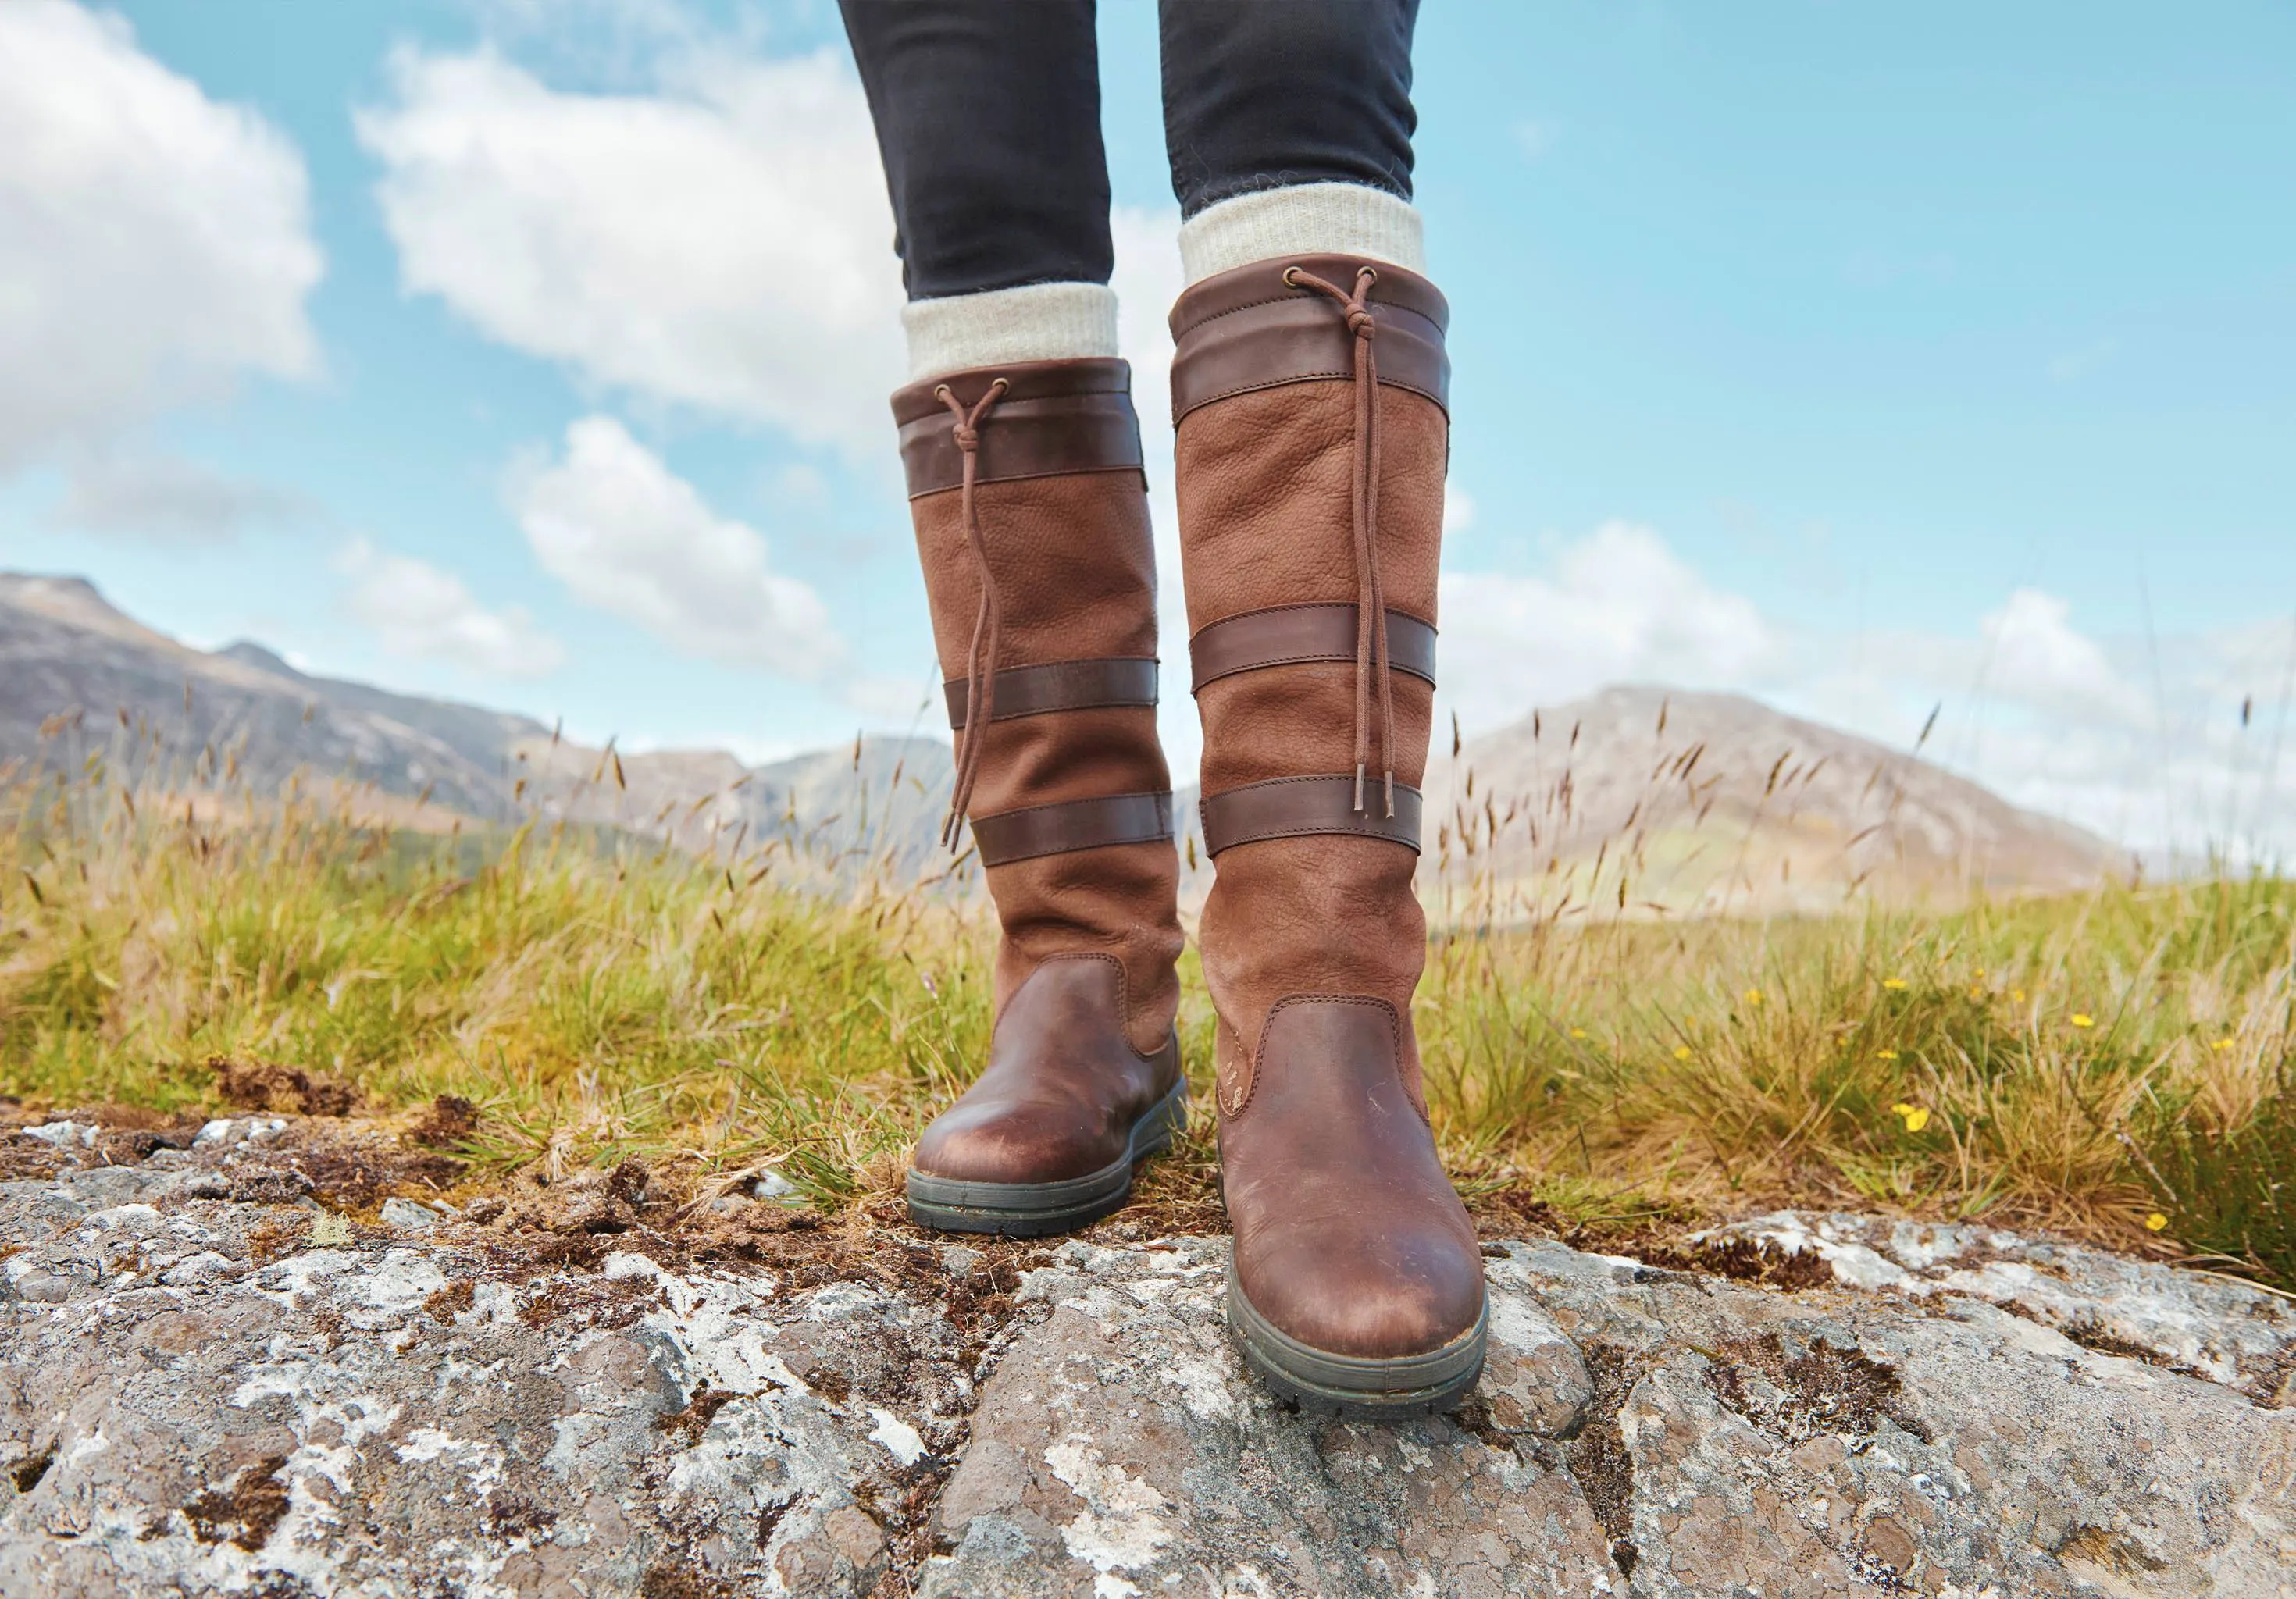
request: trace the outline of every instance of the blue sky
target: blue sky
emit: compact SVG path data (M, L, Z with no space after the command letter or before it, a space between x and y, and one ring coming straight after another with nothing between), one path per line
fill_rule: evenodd
M2136 842L2296 841L2296 806L2271 766L2296 643L2296 20L2287 6L1431 4L1419 34L1420 185L1434 275L1453 299L1456 435L1444 622L1448 697L1472 732L1622 677L1736 689L1901 743L1943 702L1935 754L2005 791ZM517 708L630 746L724 745L757 758L913 723L932 670L882 396L900 376L890 226L832 5L443 0L385 7L172 0L93 12L62 0L13 0L1 17L0 291L0 566L87 574L136 617L204 646L253 636L313 669ZM1150 414L1160 404L1160 319L1178 283L1158 106L1152 7L1109 0L1101 33L1128 341ZM1193 757L1185 700L1166 707L1175 757Z

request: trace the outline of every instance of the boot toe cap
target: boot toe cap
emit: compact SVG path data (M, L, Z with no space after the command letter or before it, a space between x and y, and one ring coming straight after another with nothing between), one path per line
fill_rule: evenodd
M961 1181L992 1183L1046 1183L1087 1176L1106 1167L1123 1155L1121 1139L1077 1106L1028 1103L990 1104L959 1103L929 1126L912 1156L912 1167L921 1173Z
M1347 1229L1292 1229L1283 1240L1238 1241L1238 1283L1258 1313L1286 1335L1312 1349L1336 1355L1375 1358L1423 1354L1447 1346L1472 1331L1483 1313L1484 1286L1480 1252L1471 1238L1454 1238L1447 1228L1432 1235L1349 1236Z

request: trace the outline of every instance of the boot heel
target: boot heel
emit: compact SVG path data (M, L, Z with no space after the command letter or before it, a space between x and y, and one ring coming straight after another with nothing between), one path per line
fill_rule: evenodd
M1188 1118L1188 1084L1184 1075L1140 1122L1135 1131L1133 1161L1136 1163L1165 1152L1173 1141L1185 1132Z

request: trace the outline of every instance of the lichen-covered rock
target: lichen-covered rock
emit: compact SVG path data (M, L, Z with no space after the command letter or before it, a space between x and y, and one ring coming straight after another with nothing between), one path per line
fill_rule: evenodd
M867 1594L889 1568L886 1521L962 1435L969 1362L937 1307L854 1282L785 1293L771 1274L668 1270L642 1254L605 1250L589 1270L506 1259L472 1230L423 1229L402 1241L372 1229L262 1264L271 1218L258 1207L172 1200L173 1175L114 1168L0 1186L0 1236L21 1245L0 1273L0 1592L11 1595L273 1595Z
M1578 1449L1603 1437L1628 1477L1597 1505L1633 1562L1634 1593L1661 1595L1939 1593L2019 1595L2296 1595L2296 1414L2262 1408L2234 1389L2084 1348L2046 1326L1985 1303L1948 1297L1911 1305L1854 1290L1781 1293L1540 1245L1515 1247L1492 1272L1495 1287L1534 1292L1585 1352L1597 1375L1597 1398ZM2251 1292L2257 1312L2276 1301Z
M1314 1421L1269 1397L1247 1378L1222 1324L1223 1242L1186 1240L1120 1252L1071 1242L1027 1280L1021 1297L1049 1308L1049 1318L1013 1345L983 1393L971 1443L938 1507L943 1537L956 1547L928 1568L920 1590L927 1595L1548 1595L1623 1593L1601 1527L1544 1432L1578 1424L1593 1388L1576 1350L1533 1302L1513 1296L1494 1309L1494 1370L1506 1385L1503 1406L1478 1405L1472 1433L1445 1420L1388 1426ZM1481 1418L1502 1406L1518 1431L1509 1435Z
M549 1595L718 1599L752 1595L1645 1595L1650 1599L1866 1595L2296 1599L2296 1412L2284 1407L2296 1316L2262 1291L2001 1232L1784 1213L1672 1246L1660 1258L1733 1275L1673 1269L1542 1243L1487 1244L1493 1344L1483 1385L1458 1416L1383 1428L1301 1414L1249 1380L1223 1329L1221 1241L974 1246L883 1231L839 1241L783 1206L722 1194L672 1204L628 1168L491 1204L387 1207L373 1226L320 1204L346 1177L297 1123L242 1118L153 1151L76 1125L9 1146L37 1176L0 1185L0 1595L472 1599ZM747 1227L764 1243L746 1253L700 1247Z
M2079 1246L2032 1240L2003 1230L1854 1216L1782 1212L1719 1228L1692 1239L1692 1245L1712 1248L1740 1241L1790 1257L1814 1257L1843 1285L1920 1296L1945 1294L1982 1300L2055 1328L2090 1348L2149 1358L2243 1390L2262 1403L2284 1406L2296 1394L2296 1313L2237 1281L2128 1259Z
M2092 1349L1992 1304L1948 1295L1911 1303L1849 1288L1785 1292L1544 1245L1505 1245L1491 1262L1493 1376L1460 1417L1386 1429L1319 1420L1270 1399L1250 1382L1220 1331L1220 1247L1193 1241L1121 1252L1070 1242L1022 1289L1051 1314L1014 1344L982 1392L972 1442L938 1509L947 1553L927 1567L922 1591L933 1595L1642 1595L1677 1599L1867 1594L2296 1596L2296 1414L2261 1406L2238 1389ZM2280 1327L2276 1300L2218 1283L2223 1312Z

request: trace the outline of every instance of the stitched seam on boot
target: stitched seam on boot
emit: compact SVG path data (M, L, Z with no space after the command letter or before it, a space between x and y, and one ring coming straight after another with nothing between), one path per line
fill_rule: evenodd
M1353 654L1305 653L1259 658L1230 668L1190 688L1194 696L1214 683L1257 670L1302 664L1322 664L1352 661ZM1243 619L1273 615L1292 611L1331 610L1343 602L1305 602L1240 612L1207 624L1190 637L1190 646L1203 633ZM1436 625L1397 607L1388 607L1390 612L1426 627L1431 634L1440 636ZM1433 686L1431 681L1406 668L1395 668Z
M1184 422L1201 409L1232 398L1310 381L1352 381L1354 375L1351 372L1316 372L1292 375L1225 390L1194 401L1178 420ZM1427 390L1382 373L1378 380L1381 387L1416 394L1436 406L1447 418L1447 402Z
M1146 474L1142 467L1128 465L1114 467L1096 467L1016 474L982 480L979 487L985 488L1003 484L1037 481L1054 478L1079 478L1097 475L1130 474L1141 480L1144 493ZM961 493L961 483L943 488L930 489L909 495L907 498L912 504L944 495Z
M1142 1053L1133 1041L1130 1030L1131 1013L1129 1008L1128 975L1121 959L1104 951L1066 951L1046 955L1037 962L1036 971L1058 961L1099 961L1107 963L1115 969L1118 985L1117 1007L1124 1044L1138 1061L1152 1065L1162 1046L1153 1053ZM1177 1039L1177 1019L1169 1035ZM1185 1077L1185 1061L1181 1070Z
M1283 839L1316 836L1359 837L1397 845L1409 849L1415 854L1421 853L1420 846L1374 829L1324 825L1304 825L1253 833L1251 837L1229 845L1230 849L1242 847L1249 843Z
M1240 1117L1248 1107L1256 1092L1268 1034L1279 1013L1290 1005L1314 1004L1337 1004L1374 1007L1385 1013L1390 1024L1392 1067L1400 1078L1400 1026L1395 1006L1386 1000L1369 996L1313 993L1286 996L1269 1009L1263 1020L1259 1044L1249 1059L1250 1073L1242 1102L1229 1113L1232 1118ZM1228 1110L1223 1098L1222 1110Z
M1300 292L1296 291L1251 301L1215 314L1191 324L1177 338L1211 324L1227 316L1242 314L1270 305L1282 304L1316 303L1311 299L1304 300ZM1374 293L1368 304L1374 313L1384 311L1398 316L1410 316L1435 330L1439 339L1443 334L1431 317L1400 302L1384 298Z
M1258 1079L1258 1065L1253 1054L1244 1050L1241 1037L1231 1025L1221 1018L1217 1022L1218 1035L1215 1049L1215 1075L1218 1075L1218 1050L1219 1037L1233 1041L1234 1056L1240 1062L1242 1097L1231 1106L1228 1095L1216 1085L1216 1099L1221 1111L1231 1119L1240 1116L1250 1102Z

